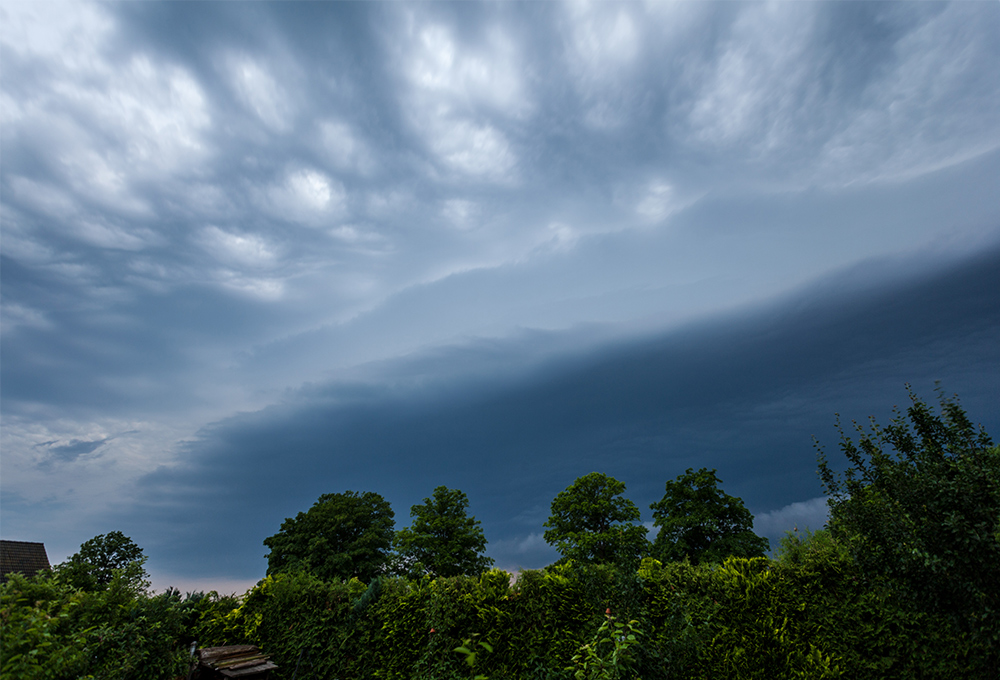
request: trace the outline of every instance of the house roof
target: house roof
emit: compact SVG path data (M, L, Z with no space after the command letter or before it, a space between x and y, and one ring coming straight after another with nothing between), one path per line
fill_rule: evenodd
M5 582L7 573L17 572L29 576L35 575L38 571L51 569L43 543L18 541L0 540L0 582Z

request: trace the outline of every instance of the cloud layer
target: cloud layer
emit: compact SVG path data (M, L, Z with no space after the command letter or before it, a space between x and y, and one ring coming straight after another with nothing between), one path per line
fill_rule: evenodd
M549 500L577 474L599 468L622 475L641 506L654 500L663 481L702 461L745 497L774 536L817 496L808 436L829 426L832 411L880 409L901 399L902 383L941 380L974 406L995 404L996 281L990 275L1000 234L994 179L1000 171L1000 7L994 3L91 3L0 3L0 170L3 507L5 537L46 541L55 560L93 535L127 526L158 561L162 578L245 580L260 572L260 539L323 492L356 487L383 491L400 517L439 483L464 485L500 559L535 567L551 555L537 539ZM191 567L183 548L238 524L248 528L225 554Z

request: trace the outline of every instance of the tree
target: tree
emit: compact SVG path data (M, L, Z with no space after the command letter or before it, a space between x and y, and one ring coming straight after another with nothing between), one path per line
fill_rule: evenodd
M644 526L632 524L641 517L638 509L630 500L620 497L626 487L622 482L601 473L593 472L578 479L552 501L550 518L544 525L547 529L544 534L545 542L555 546L564 557L580 562L609 563L626 563L638 561L648 548Z
M993 652L980 655L983 677L996 677L1000 644L1000 457L1000 452L982 427L974 427L956 398L948 399L938 390L940 413L936 414L907 387L911 403L904 417L897 408L889 426L881 427L872 418L868 431L856 423L857 444L845 434L838 417L842 451L850 465L842 476L835 473L818 443L820 478L829 497L831 532L846 545L859 566L870 580L883 583L917 609L940 616L957 630L971 635L981 649Z
M468 498L462 491L440 486L433 491L433 498L425 498L422 504L412 506L410 515L413 519L411 526L395 533L397 548L405 563L411 564L410 573L429 573L436 576L478 575L492 566L493 560L483 555L487 543L479 521L467 516Z
M264 545L269 548L267 575L304 569L325 580L357 578L366 582L380 574L388 561L394 533L394 514L388 502L379 494L372 492L359 493L347 491L341 494L323 494L307 512L301 512L294 518L287 518L282 524L278 533L264 540Z
M718 486L721 482L714 469L701 468L695 473L690 467L685 473L666 483L664 498L650 505L653 511L654 527L660 527L652 548L653 556L664 561L675 561L687 558L694 564L705 562L721 562L727 557L761 557L769 547L769 541L752 533L753 516L745 507L741 499L724 493Z
M136 589L141 590L145 588L148 575L144 569L146 558L141 548L120 531L114 531L107 534L96 536L80 545L80 550L66 561L55 568L61 579L79 589L90 591L105 590L118 572L123 580Z

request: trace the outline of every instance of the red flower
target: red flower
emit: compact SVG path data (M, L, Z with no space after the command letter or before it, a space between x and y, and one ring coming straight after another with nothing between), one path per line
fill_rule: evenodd
M610 609L611 608L607 608L606 611L606 615L610 615L611 614Z
M434 627L433 629L432 627L429 632L432 633L436 632L435 631Z

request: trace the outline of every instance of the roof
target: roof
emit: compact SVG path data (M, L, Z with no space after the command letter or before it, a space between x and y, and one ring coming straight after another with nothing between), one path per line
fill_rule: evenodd
M7 573L17 572L31 577L41 570L50 570L50 565L43 543L18 541L0 540L0 582L5 582Z

